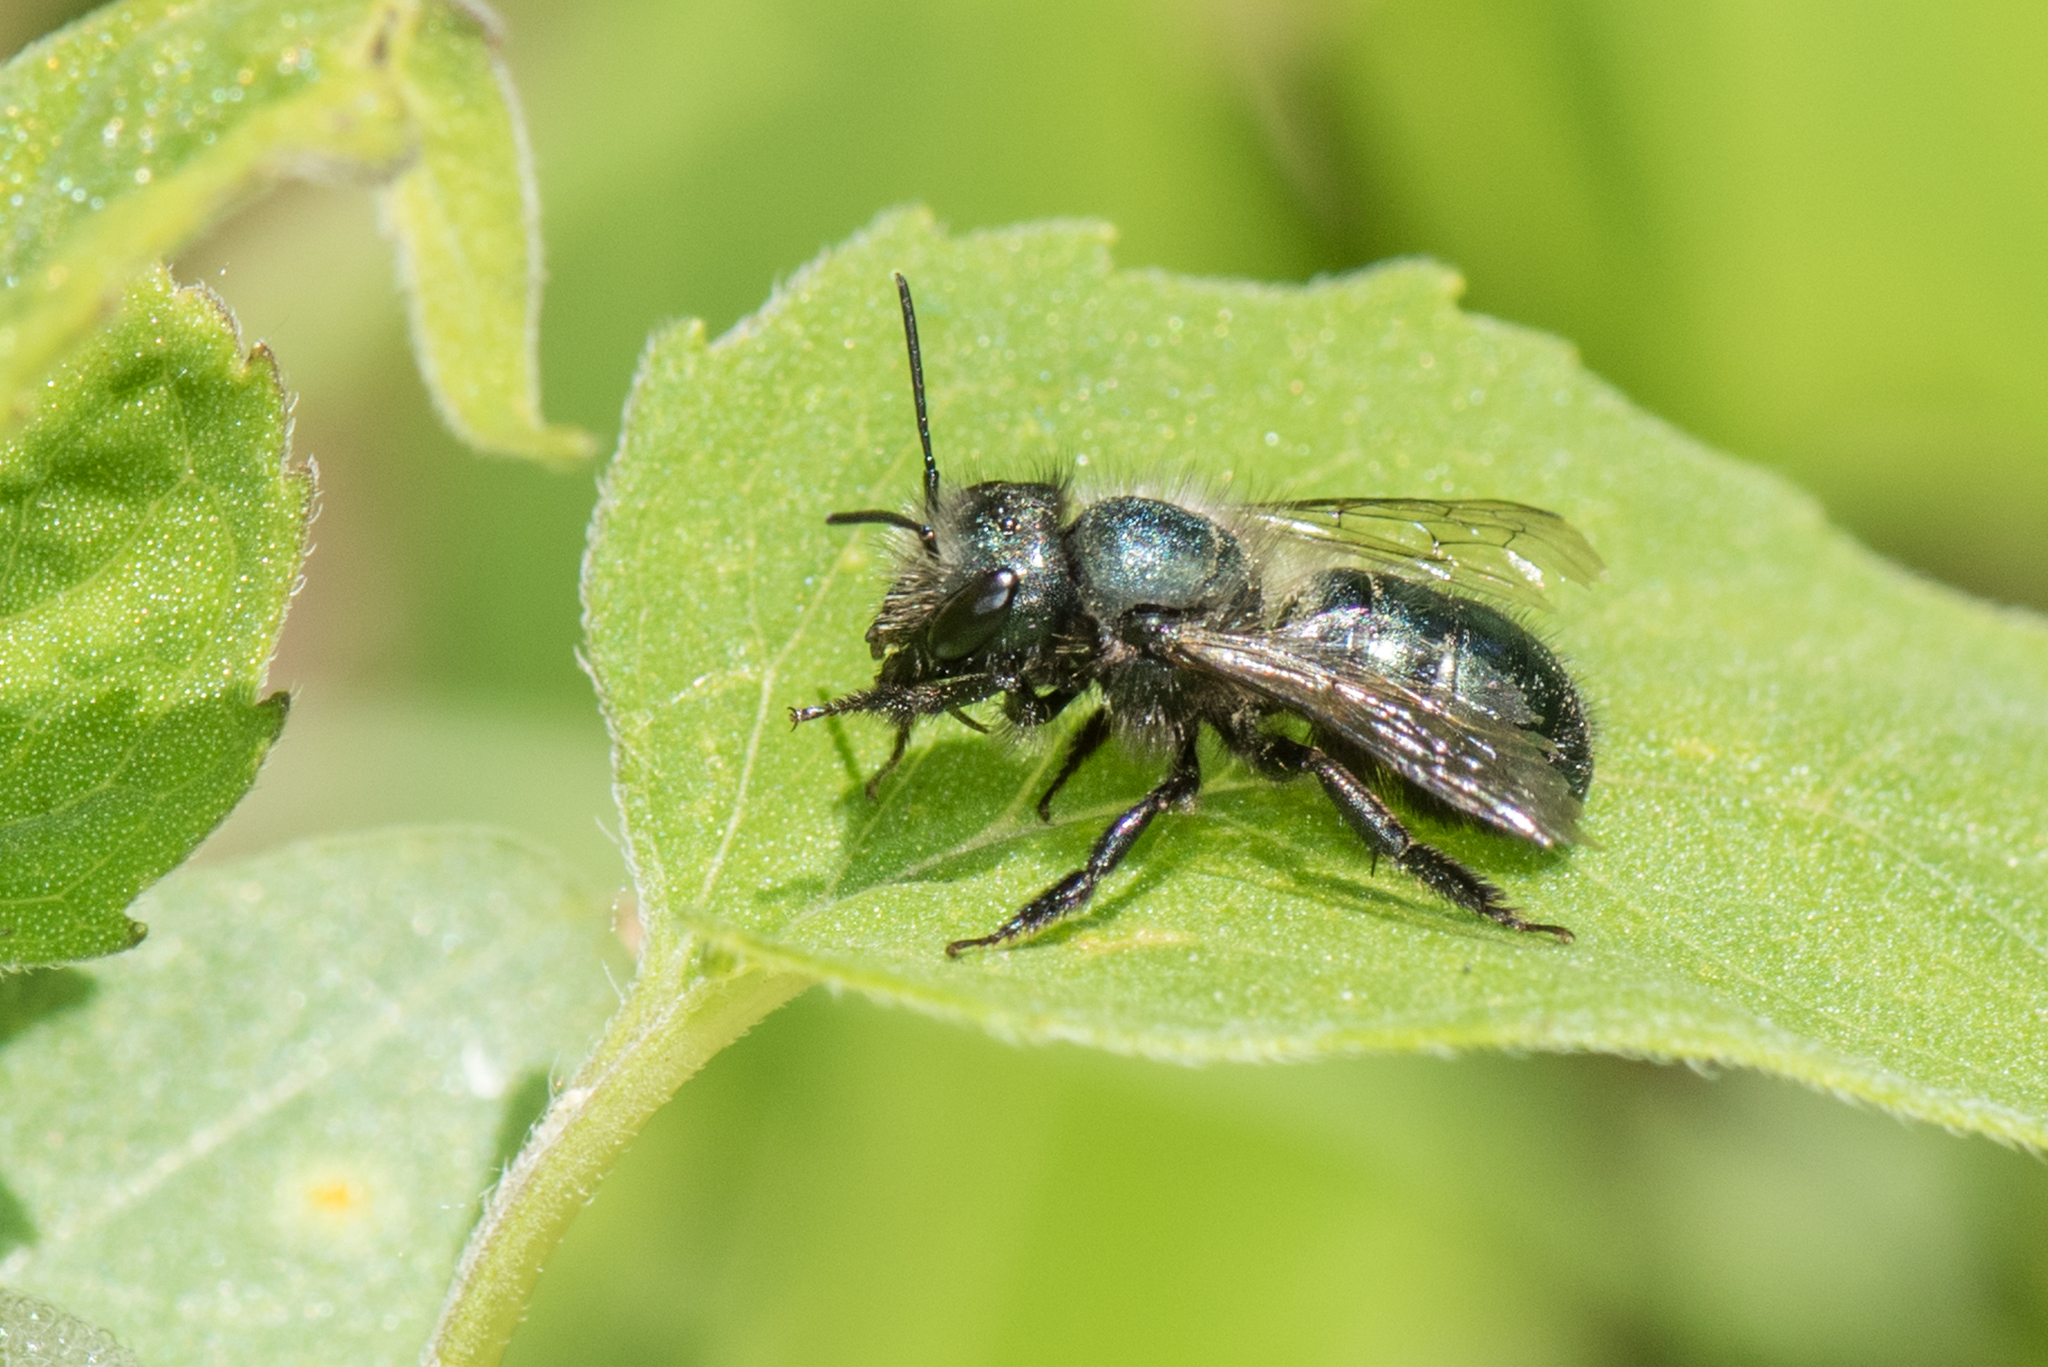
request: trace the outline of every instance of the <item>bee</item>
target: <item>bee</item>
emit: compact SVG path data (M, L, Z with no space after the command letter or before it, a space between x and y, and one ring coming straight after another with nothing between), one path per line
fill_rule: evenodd
M1075 732L1036 810L1049 823L1055 796L1112 737L1169 756L1165 778L1101 832L1083 866L1052 884L989 934L947 944L947 955L1026 940L1082 908L1158 816L1195 800L1203 781L1197 742L1205 727L1257 773L1280 782L1311 774L1374 860L1386 859L1449 902L1510 929L1572 940L1568 928L1525 920L1496 886L1442 851L1415 839L1381 794L1399 789L1418 804L1547 849L1573 843L1594 770L1589 716L1569 672L1503 608L1539 604L1554 579L1591 583L1604 569L1585 539L1554 513L1512 502L1346 497L1208 507L1127 493L1082 501L1061 482L998 480L947 488L934 459L910 284L896 273L924 471L922 518L880 509L832 513L829 526L876 524L908 534L901 564L865 637L881 667L872 687L789 712L793 725L842 714L876 714L895 725L893 752L866 787L869 798L901 761L916 723L945 713L980 733L988 729L962 709L995 697L1013 726L1040 727L1093 690L1101 702Z

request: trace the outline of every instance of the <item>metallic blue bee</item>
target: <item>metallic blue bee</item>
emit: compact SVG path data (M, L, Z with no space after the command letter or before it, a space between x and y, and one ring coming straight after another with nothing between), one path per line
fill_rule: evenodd
M932 452L915 316L908 281L897 275L926 480L921 519L885 509L832 514L830 525L879 524L909 533L901 566L866 637L881 666L874 687L791 712L793 724L844 713L876 713L896 725L894 750L868 792L898 765L917 721L945 712L980 732L963 707L997 696L1011 724L1041 726L1093 688L1102 702L1078 730L1036 810L1048 821L1054 795L1111 736L1171 757L1167 776L1098 837L1084 866L1053 884L990 934L948 944L947 954L1025 939L1082 907L1160 813L1193 800L1202 784L1196 743L1205 725L1258 772L1279 781L1310 773L1377 861L1384 857L1451 902L1511 929L1572 939L1566 927L1526 922L1489 881L1409 833L1375 788L1398 787L1430 806L1546 848L1572 842L1594 767L1588 718L1572 679L1545 645L1488 601L1537 606L1554 579L1591 582L1602 562L1577 532L1555 514L1512 502L1344 498L1208 507L1125 494L1083 502L1060 483L995 481L944 489ZM1289 715L1307 720L1308 740L1294 739L1273 723Z

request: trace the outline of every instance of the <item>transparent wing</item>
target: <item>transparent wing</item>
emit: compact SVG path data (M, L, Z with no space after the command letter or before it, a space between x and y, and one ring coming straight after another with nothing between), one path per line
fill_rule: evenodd
M1604 574L1604 564L1580 533L1556 513L1501 499L1456 501L1398 498L1332 498L1249 505L1245 510L1258 524L1285 536L1319 545L1405 577L1426 579L1526 606L1549 607L1547 593L1562 579L1589 585Z
M1371 670L1346 651L1287 633L1234 633L1176 624L1161 629L1159 645L1173 662L1247 687L1339 734L1424 791L1489 825L1547 847L1575 841L1581 805L1560 773L1550 765L1547 740L1457 695L1418 692Z

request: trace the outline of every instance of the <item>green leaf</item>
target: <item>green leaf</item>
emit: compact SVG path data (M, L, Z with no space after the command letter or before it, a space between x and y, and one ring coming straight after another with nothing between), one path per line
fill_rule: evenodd
M132 276L192 239L227 210L286 175L309 167L348 168L376 177L397 176L386 219L408 264L421 365L451 426L469 441L497 449L558 458L587 448L587 437L541 425L534 344L539 254L537 211L517 111L487 35L471 11L446 0L209 0L178 6L132 0L108 7L26 48L0 70L0 396L18 410L31 399L33 384L111 308Z
M12 965L83 959L130 948L146 931L122 912L144 885L183 861L247 791L285 719L288 697L280 692L258 703L223 695L158 713L134 705L132 693L113 693L65 706L20 728L9 762L0 769L0 912L9 918L6 951Z
M556 867L506 836L426 829L307 843L241 865L179 874L143 899L158 932L138 951L86 970L50 970L8 979L0 990L0 1072L0 1176L31 1227L0 1265L6 1282L105 1325L147 1362L306 1363L412 1361L426 1337L479 1200L548 1094L538 1080L569 1073L615 1001L606 958L618 957L600 906L566 888Z
M0 1362L10 1367L132 1367L138 1361L103 1331L36 1298L0 1288Z
M557 460L582 459L593 452L593 438L578 429L547 425L541 416L537 329L541 299L538 194L513 88L480 10L449 3L427 3L403 48L398 74L420 138L418 155L382 194L384 221L399 248L417 355L444 421L468 442L482 448Z
M226 311L204 290L178 290L160 269L134 286L120 315L50 381L27 425L0 449L0 932L0 963L19 965L90 957L131 946L144 929L121 913L138 891L182 860L246 792L285 715L286 697L257 698L302 557L312 480L286 458L288 413L274 363L261 347L245 356Z
M1056 224L947 240L918 215L897 215L820 260L717 345L683 325L650 346L595 530L585 585L591 661L611 724L626 836L650 922L698 930L737 952L1021 1039L1063 1039L1177 1059L1290 1058L1357 1050L1584 1049L1751 1064L1933 1121L2048 1143L2048 785L2048 632L2037 618L1987 606L1906 575L1855 546L1784 482L1714 454L1629 406L1555 340L1457 311L1454 274L1412 262L1292 289L1111 270L1103 229ZM1158 761L1129 757L1083 771L1046 828L1030 812L1058 750L993 744L949 725L927 726L875 806L859 790L889 750L881 724L788 730L784 709L866 685L875 668L862 639L891 564L880 532L822 525L833 509L912 505L919 476L891 268L916 284L939 460L951 479L1023 475L1071 459L1090 477L1135 473L1269 496L1384 494L1510 498L1558 510L1590 536L1611 574L1540 626L1584 683L1600 727L1588 846L1547 857L1503 838L1417 819L1427 837L1496 879L1530 915L1577 931L1570 947L1495 929L1372 862L1311 784L1271 785L1208 752L1208 785L1193 812L1163 819L1083 918L1029 946L947 960L946 941L984 932L1080 861L1099 830L1158 777Z

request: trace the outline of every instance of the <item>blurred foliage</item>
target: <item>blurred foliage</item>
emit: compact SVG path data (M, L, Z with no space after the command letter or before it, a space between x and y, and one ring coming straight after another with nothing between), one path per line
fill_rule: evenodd
M468 828L415 828L297 844L226 868L179 871L145 894L135 908L156 930L143 947L100 964L0 978L0 1031L17 1036L0 1055L0 1160L15 1213L5 1234L7 1283L100 1323L148 1364L391 1364L417 1360L481 1196L500 1175L508 1130L516 1142L617 1001L610 984L625 963L606 924L556 864L511 836ZM0 1364L21 1363L0 1332Z
M2048 178L2043 175L2048 136L2048 11L2020 0L1789 6L1749 0L1706 6L1643 6L1616 0L1403 3L1346 6L1267 67L1298 100L1279 118L1295 137L1334 150L1317 186L1351 213L1353 259L1424 250L1456 263L1472 278L1471 307L1548 327L1580 343L1590 364L1653 410L1728 450L1783 467L1820 496L1838 520L1882 550L1982 594L2048 606L2048 322Z
M987 0L547 3L502 4L538 159L550 256L542 360L551 413L609 433L649 328L683 313L726 327L784 275L891 203L922 199L956 229L1070 212L1117 222L1120 264L1294 280L1402 251L1435 252L1468 274L1469 307L1559 331L1648 408L1739 454L1785 468L1876 546L1994 597L2048 605L2048 299L2044 299L2043 11L2021 3L1664 7L1554 0L1200 0L1006 6ZM1305 1069L1181 1073L1064 1051L1018 1053L976 1036L816 998L768 1021L664 1112L571 1238L513 1355L520 1362L1011 1361L1051 1357L1430 1361L1923 1362L2038 1359L2048 1348L2048 1178L2032 1159L1862 1114L1776 1084L1584 1060L1364 1061ZM322 460L323 514L274 678L301 689L293 726L226 841L372 821L379 800L420 818L512 812L576 832L606 873L601 780L603 738L572 656L588 479L471 460L439 428L411 367L391 264L359 190L292 190L228 225L180 266L224 290L300 391L295 445ZM20 0L0 8L0 45L11 46L83 6Z
M772 1016L697 1079L643 1134L551 1264L507 1367L581 1363L1087 1363L1692 1364L1972 1364L2037 1361L2048 1320L2048 1190L2033 1159L1864 1114L1749 1074L1721 1078L1586 1058L1353 1059L1303 1068L1174 1069L1065 1048L1027 1051L817 992Z
M14 1291L0 1290L0 1357L12 1367L126 1367L138 1367L137 1360L107 1333L38 1299Z

